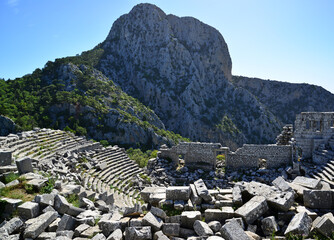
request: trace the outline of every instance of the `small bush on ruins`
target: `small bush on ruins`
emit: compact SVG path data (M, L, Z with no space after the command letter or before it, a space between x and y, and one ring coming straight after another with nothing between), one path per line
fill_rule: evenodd
M128 154L129 158L135 161L141 168L147 166L148 160L152 158L156 158L157 156L157 150L148 150L145 152L144 152L140 149L136 149L130 148L125 152Z
M45 186L43 187L42 188L40 192L43 194L46 194L51 193L54 188L55 184L55 179L51 178L49 178L48 181L47 181Z
M73 205L73 206L78 207L80 206L79 200L79 196L76 194L71 194L66 197L67 201Z
M4 183L6 184L15 180L19 178L19 174L11 172L12 173L10 173L4 177Z

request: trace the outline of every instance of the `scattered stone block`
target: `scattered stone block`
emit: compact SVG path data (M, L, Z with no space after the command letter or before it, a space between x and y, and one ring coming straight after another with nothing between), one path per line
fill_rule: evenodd
M31 172L33 172L32 161L32 159L28 157L24 157L26 158L22 158L15 161L20 175Z
M251 224L266 212L269 210L265 197L261 196L256 196L251 199L245 204L241 207L235 211L235 214L242 217L248 224Z
M290 222L284 234L286 235L290 233L295 234L299 234L303 236L308 236L311 228L312 223L312 219L308 216L306 212L302 212L295 215Z
M194 230L186 228L180 228L180 234L179 234L181 238L186 238L186 239L193 236L196 236L196 234Z
M65 214L61 217L61 219L58 224L57 231L72 230L74 229L76 222L76 221L72 216Z
M274 216L269 216L271 217L267 217L263 219L262 219L261 223L261 227L265 236L270 236L274 233L276 233L279 229L276 221Z
M243 220L240 216L239 218L226 219L225 223L229 222L230 221L235 221L239 224L241 228L245 230L245 225ZM250 224L247 225L250 226Z
M195 180L194 184L197 192L200 197L204 199L204 201L208 202L212 201L212 196L210 195L208 190L203 180L201 179L200 179L196 181Z
M106 237L101 233L100 233L96 235L91 239L94 240L106 240Z
M6 166L11 165L12 157L12 152L3 150L0 150L0 166Z
M187 228L192 228L195 221L201 219L201 212L199 211L183 211L181 214L181 226Z
M206 239L208 240L224 240L224 238L217 236L211 236Z
M162 232L166 235L171 237L175 237L179 236L180 230L180 224L178 223L164 223L162 227Z
M198 220L196 220L193 226L193 228L199 237L200 236L209 236L213 235L213 231L212 230L208 225L208 224L202 221Z
M35 238L39 235L56 219L58 215L56 212L47 212L43 214L42 214L38 217L33 219L32 223L29 225L27 227L24 232L24 238Z
M305 206L310 208L325 209L333 209L334 207L334 191L312 190L304 190L303 198L304 200L304 204Z
M219 231L222 226L220 222L218 221L212 221L208 223L208 225L214 233L219 232Z
M156 216L157 217L162 218L160 219L165 220L167 216L166 214L162 209L154 207L153 205L150 210L152 214Z
M282 191L291 191L292 189L284 179L280 176L278 177L271 183L275 186Z
M123 216L128 217L136 217L140 216L141 213L142 215L142 210L140 205L138 204L136 204L132 207L126 207L124 212Z
M66 199L66 198L60 195L56 195L54 198L54 206L55 210L59 212L61 214L63 214L67 213L68 209L69 209L70 205Z
M68 230L65 230L61 231L57 231L56 234L57 240L58 240L58 237L66 237L70 239L72 239L74 234L74 231Z
M191 191L191 195L190 198L193 204L193 205L197 205L202 203L202 199L198 194L196 190L196 188L194 184L190 184Z
M48 228L47 228L49 232L55 232L57 230L59 223L61 220L61 218L56 218L54 221L49 224Z
M41 207L54 206L54 200L56 195L54 194L43 194L41 195L36 195L34 201L40 204Z
M14 180L6 184L5 187L12 187L16 186L20 184L19 180L15 179L17 180Z
M108 240L122 240L123 236L121 229L116 229L110 236L109 234Z
M140 194L142 199L146 202L148 203L150 200L150 195L155 193L157 194L161 193L159 194L163 194L165 195L164 200L166 197L166 188L164 187L145 187L141 192Z
M152 236L151 227L145 226L147 227L127 227L125 230L125 240L151 240L152 238Z
M68 211L67 209L67 214L72 216L75 217L79 215L81 213L85 211L86 210L81 208L75 207L72 205L70 205Z
M18 230L22 227L24 223L23 222L20 218L16 217L14 217L7 222L3 222L0 226L2 225L1 229L5 231L5 233L10 234ZM0 234L1 236L1 231Z
M11 215L17 208L22 202L22 200L18 199L2 198L1 197L1 201L3 201L5 205L4 208L4 212L1 214L6 214Z
M37 238L37 240L51 240L56 238L56 232L42 232Z
M304 187L311 189L321 189L322 185L321 184L321 180L317 179L304 177L303 176L299 176L295 178L292 183L295 184L297 184Z
M104 235L107 237L113 232L117 229L121 229L121 222L119 221L110 220L103 222L100 227Z
M168 187L166 190L166 199L173 200L179 200L188 201L188 200L190 197L191 190L189 186L171 186L173 187Z
M19 216L23 218L24 219L28 219L37 217L39 213L39 204L34 202L26 202L19 206L18 207L18 212Z
M224 224L220 230L220 232L223 238L227 240L249 240L249 238L248 236L240 225L236 220L232 220Z
M38 191L42 189L42 187L44 187L47 181L47 179L33 179L31 180L30 180L26 183L29 185L33 186L33 188L38 190Z
M163 221L159 218L155 216L150 212L148 212L144 217L142 220L143 227L144 226L151 226L153 231L154 232L155 232L160 230L163 224Z
M325 215L321 217L319 217L314 221L312 225L312 229L314 229L323 235L329 238L330 238L334 231L334 218L331 219L331 218Z
M184 201L182 200L175 200L174 203L174 209L182 211L184 209L185 205Z
M81 237L86 238L91 238L95 235L101 232L101 231L98 226L92 226L94 227L90 227L81 233Z
M89 228L90 228L90 226L86 224L80 224L79 226L75 228L74 232L74 236L76 237L79 237L81 234L83 232Z
M131 227L142 226L143 225L142 222L142 218L134 218L130 220L130 222L129 226Z
M243 204L242 193L240 187L241 186L234 186L232 191L233 201L233 205L237 207L241 206Z

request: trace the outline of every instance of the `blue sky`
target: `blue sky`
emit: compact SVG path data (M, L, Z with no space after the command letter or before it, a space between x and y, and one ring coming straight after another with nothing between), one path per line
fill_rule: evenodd
M148 1L126 0L20 0L0 0L0 78L11 79L30 73L37 68L42 68L47 61L57 58L75 55L92 48L105 39L114 21L120 16L130 11L132 7L141 2L149 2L155 4L168 14L173 14L179 16L192 16L218 29L225 39L228 45L233 65L232 74L267 79L300 83L304 82L319 85L334 93L334 1L330 0L223 0L164 0Z

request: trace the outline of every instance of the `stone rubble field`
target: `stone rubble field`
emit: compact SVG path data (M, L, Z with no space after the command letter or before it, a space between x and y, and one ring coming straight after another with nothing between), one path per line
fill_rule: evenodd
M280 239L333 239L334 225L334 188L328 182L313 178L300 176L289 179L289 175L278 176L279 170L267 177L260 172L254 172L253 178L246 177L244 181L237 181L229 175L223 179L204 179L206 172L183 169L179 174L189 180L183 181L183 186L175 186L176 181L162 163L161 159L150 160L146 171L142 170L118 147L104 148L97 144L82 140L78 145L74 137L51 130L41 130L20 136L12 136L0 140L1 151L0 156L0 181L14 172L20 177L5 183L0 182L0 190L16 188L24 183L35 190L34 198L27 200L1 197L1 213L0 238L5 240L34 239L89 239L100 240L111 239L140 240L151 239L158 240L207 239L211 240ZM48 186L50 179L54 179L54 185L47 194L41 190ZM146 173L152 177L154 185L139 176ZM30 149L39 148L42 141L45 145L40 155ZM50 149L65 149L61 152L45 150L46 146ZM257 174L262 174L263 178L259 181Z

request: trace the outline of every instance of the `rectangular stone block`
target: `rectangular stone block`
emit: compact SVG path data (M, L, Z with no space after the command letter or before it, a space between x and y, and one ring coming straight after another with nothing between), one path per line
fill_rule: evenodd
M217 221L222 222L226 220L226 219L233 218L234 214L234 212L233 208L229 207L223 207L222 210L218 209L209 209L205 210L205 221L208 222L213 221Z
M11 165L12 157L12 152L3 150L0 150L0 166L6 166Z
M236 220L232 220L230 221L224 225L223 226L220 230L220 232L222 236L224 239L233 240L248 240L250 239L248 236L237 221Z
M304 177L303 176L299 176L295 178L292 183L297 184L304 187L311 189L320 189L321 187L321 180L317 179Z
M32 159L28 157L24 157L26 158L22 158L15 161L20 175L24 174L25 173L33 172L32 161Z
M266 201L265 197L261 196L256 196L251 199L245 204L235 211L236 216L240 216L249 224L251 224L261 216L269 209Z
M166 188L164 187L145 187L141 192L141 197L144 201L148 203L150 198L150 195L154 193L164 193L165 195L166 191Z
M29 225L27 227L24 232L24 238L35 238L43 232L50 224L52 222L57 218L58 214L57 212L47 212L43 214L36 218L32 219L32 223Z
M34 202L26 202L19 206L18 207L18 212L19 216L23 218L23 219L27 219L34 218L39 215L39 204Z
M166 199L173 200L181 200L188 201L188 200L190 197L191 190L189 186L171 186L173 187L168 187L166 190Z
M333 209L334 207L334 191L330 190L304 190L303 198L304 200L304 205L307 207L311 208L328 209Z

